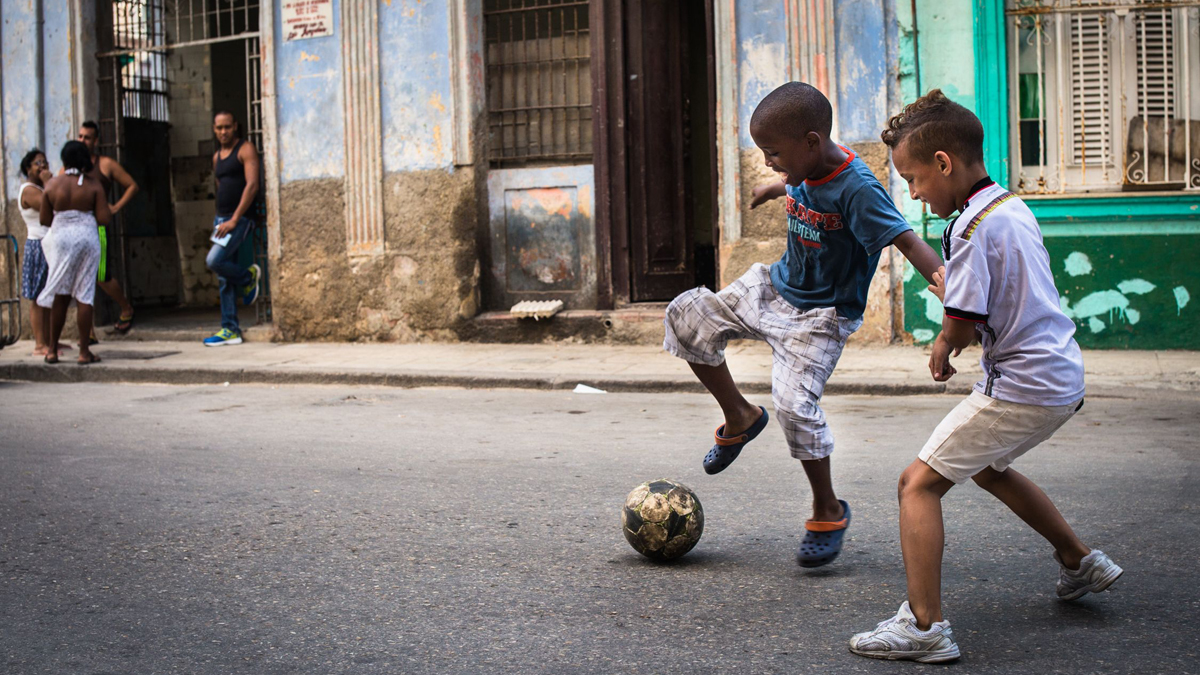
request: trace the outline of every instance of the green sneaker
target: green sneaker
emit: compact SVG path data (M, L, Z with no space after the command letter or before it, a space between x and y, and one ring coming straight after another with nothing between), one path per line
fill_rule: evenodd
M258 264L252 264L248 270L252 276L252 282L241 289L243 298L243 305L248 306L254 304L259 294L260 285L261 269Z
M205 346L214 347L228 345L234 345L241 344L243 340L240 334L228 329L223 328L212 336L203 341Z

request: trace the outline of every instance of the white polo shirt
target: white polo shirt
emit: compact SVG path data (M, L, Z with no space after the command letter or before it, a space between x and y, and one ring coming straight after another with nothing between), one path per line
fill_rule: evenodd
M1020 199L989 180L980 182L964 207L943 235L943 254L946 269L945 314L950 317L975 322L984 350L981 364L986 377L973 387L983 394L1001 400L1038 406L1061 406L1076 402L1084 397L1084 374L1081 350L1073 337L1076 326L1062 311L1039 225L1031 211Z

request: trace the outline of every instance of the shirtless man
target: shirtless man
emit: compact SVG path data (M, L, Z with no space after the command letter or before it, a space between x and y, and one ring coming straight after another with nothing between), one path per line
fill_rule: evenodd
M106 195L110 193L111 186L115 182L123 192L115 204L110 205L109 209L114 217L127 205L139 191L139 186L119 163L111 158L97 154L99 131L97 124L92 121L85 121L80 127L77 139L87 147L92 156L93 176L99 179ZM124 334L132 327L134 309L122 290L119 283L112 275L106 226L101 225L99 230L101 249L100 265L97 278L97 286L101 289L120 306L120 317L113 327L116 332ZM94 328L91 339L95 340Z

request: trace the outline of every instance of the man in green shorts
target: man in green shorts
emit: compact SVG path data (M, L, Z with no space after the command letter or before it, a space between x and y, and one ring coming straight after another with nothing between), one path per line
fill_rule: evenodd
M97 154L99 135L98 125L92 121L85 121L80 127L77 139L85 144L92 155L94 175L101 181L106 194L111 194L111 189L114 183L121 189L121 196L115 204L110 205L110 210L114 216L129 203L138 192L140 188L125 169L114 159ZM113 276L113 268L106 226L99 226L101 254L97 280L97 286L101 289L120 306L120 316L113 329L119 333L126 333L132 326L134 310L119 283ZM93 328L93 341L96 335Z

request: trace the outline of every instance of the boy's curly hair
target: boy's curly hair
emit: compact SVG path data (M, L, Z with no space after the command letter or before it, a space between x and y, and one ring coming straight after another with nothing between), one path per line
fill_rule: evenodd
M902 112L890 118L887 127L881 134L881 140L893 150L903 142L914 159L931 162L936 152L943 151L963 161L974 164L983 162L983 150L984 130L980 120L968 109L952 101L939 89L934 89L905 107Z

